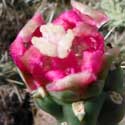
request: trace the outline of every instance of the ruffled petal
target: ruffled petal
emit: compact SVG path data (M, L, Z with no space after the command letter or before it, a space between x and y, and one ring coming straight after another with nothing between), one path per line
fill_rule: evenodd
M35 14L32 18L32 19L27 22L27 23L19 33L18 36L22 37L22 38L24 42L29 42L31 39L32 35L38 27L41 27L39 26L44 24L44 21L42 15L39 13L35 13Z
M47 72L46 75L47 79L49 79L51 81L55 81L60 79L64 77L65 75L64 71L62 70L51 70Z
M101 70L102 65L103 61L103 52L99 50L96 51L92 51L94 52L89 51L85 51L83 54L82 69L83 72L86 71L86 70L91 72L95 74L96 76L98 72L99 73Z
M66 74L67 75L71 74L72 73L77 72L81 69L80 68L78 65L78 61L76 57L73 52L70 52L70 53L67 57L62 59L60 58L53 58L52 61L52 66L50 66L54 69L58 69L63 70Z
M83 19L86 19L86 23L87 21L90 25L94 25L94 24L99 28L104 24L109 21L109 19L107 15L105 13L98 10L92 9L86 5L83 4L79 2L77 2L73 0L72 1L72 3L71 1L72 6L77 13L79 12L79 13ZM88 17L88 19L84 16L86 15L93 19L94 20L89 19Z
M21 37L17 37L13 43L11 44L10 49L10 54L12 57L15 63L21 70L25 71L26 70L25 67L21 61L21 57L24 53L26 50L26 49L23 42L24 42L22 38ZM18 49L18 53L17 51Z
M43 57L39 51L40 50L38 50L34 47L33 46L29 48L21 58L21 60L29 73L35 76L40 77L43 75Z
M65 30L74 28L76 26L78 22L82 22L82 20L80 16L74 11L72 10L68 10L70 11L66 11L64 12L52 22L57 25L62 25L65 29Z
M43 82L41 78L35 78L32 74L25 72L23 72L19 70L19 72L22 78L26 85L26 86L29 90L29 91L33 92L32 91L37 89L42 85L44 88L45 83L44 79Z
M95 74L92 73L88 71L82 71L84 72L69 75L65 77L62 79L58 80L55 82L47 85L48 92L49 91L58 91L69 90L75 88L81 88L79 87L85 88L90 84L96 80L96 78Z
M98 32L97 28L92 26L85 23L80 23L77 25L78 26L73 29L75 36L77 36L77 39L74 41L79 43L78 44L82 43L86 44L86 48L88 48L90 50L97 50L99 49L104 52L104 38L101 33Z
M31 46L31 44L30 40L33 34L35 34L37 37L39 34L39 29L38 29L40 25L42 25L44 22L43 18L41 14L37 12L33 17L24 27L19 33L13 43L11 44L10 49L10 54L14 60L15 63L21 70L26 71L26 69L21 60L21 58L24 54L27 49Z

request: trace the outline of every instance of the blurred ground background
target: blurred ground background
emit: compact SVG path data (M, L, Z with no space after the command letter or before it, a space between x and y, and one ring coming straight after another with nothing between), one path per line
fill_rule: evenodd
M62 10L66 10L66 9L70 8L70 0L0 0L0 125L56 125L56 121L55 119L36 107L33 101L31 96L27 91L23 82L18 74L18 73L15 66L12 61L9 55L9 46L16 36L16 35L19 31L24 25L32 16L35 11L41 6L43 10L47 8L45 12L43 14L46 20L47 21L48 21ZM125 0L115 0L114 4L109 5L108 0L101 0L103 1L95 0L79 0L93 7L102 9L107 13L108 13L111 19L110 23L104 26L102 31L105 36L106 36L106 40L107 44L111 43L113 47L114 46L119 46L122 57L119 57L119 62L122 62L121 65L124 70L125 68L125 33ZM121 124L121 125L125 124L125 120Z

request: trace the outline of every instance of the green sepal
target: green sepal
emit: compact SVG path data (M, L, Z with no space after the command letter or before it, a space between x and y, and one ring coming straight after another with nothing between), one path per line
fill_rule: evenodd
M97 120L101 109L105 99L105 93L101 93L98 97L88 100L85 102L85 112L86 112L85 116L83 120L83 125L97 125L98 120L97 122Z
M66 90L58 92L49 92L49 93L57 103L62 104L70 103L75 102L81 100L86 100L90 98L92 98L98 96L101 92L103 87L104 81L102 80L100 80L90 85L83 89L81 88L77 90Z
M54 102L48 94L47 97L46 95L43 99L42 97L34 98L34 102L35 101L37 106L42 109L46 112L51 114L53 116L58 120L62 119L63 115L62 108L62 106L57 104L55 101Z
M78 119L74 114L72 108L72 104L67 104L63 106L63 108L65 123L66 121L68 125L81 125L81 123Z
M107 92L105 101L102 107L102 109L99 115L98 122L99 120L99 125L108 125L106 124L110 125L114 125L117 124L121 121L125 114L125 96L123 95L120 96L124 99L122 101L121 99L121 104L117 103L115 103L119 100L116 98L116 102L111 99L110 94L112 92Z

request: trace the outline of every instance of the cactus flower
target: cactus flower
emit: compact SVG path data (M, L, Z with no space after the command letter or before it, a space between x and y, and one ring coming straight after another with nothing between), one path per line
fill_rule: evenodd
M125 101L123 94L123 73L120 67L117 66L115 70L108 71L113 61L119 54L119 50L114 48L110 49L109 47L105 52L104 38L103 35L99 32L99 28L108 21L108 17L102 12L97 10L94 10L83 4L72 0L71 0L72 9L66 11L62 13L56 18L52 22L46 23L43 18L40 12L36 12L32 19L30 20L18 34L15 40L11 45L10 49L10 53L14 61L17 66L22 77L28 88L31 92L35 101L40 108L54 116L57 120L63 124L74 125L86 125L107 124L107 119L110 124L117 124L121 120L124 115L124 111L123 109ZM113 122L114 116L108 111L112 109L115 116L115 120Z
M94 83L98 79L98 75L102 68L103 59L104 51L105 51L104 46L104 38L102 34L98 30L102 25L108 21L108 17L102 12L96 10L92 10L86 6L80 3L72 1L72 5L73 9L64 12L55 19L50 23L45 23L41 14L38 11L33 17L19 33L16 38L12 44L10 48L10 53L15 63L22 72L27 83L30 89L34 90L42 86L50 91L60 91L70 89L74 87L84 88L89 85Z

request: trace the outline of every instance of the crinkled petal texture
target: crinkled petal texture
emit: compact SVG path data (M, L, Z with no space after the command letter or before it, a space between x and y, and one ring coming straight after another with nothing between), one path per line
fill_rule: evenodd
M39 30L39 27L44 23L43 16L42 18L41 13L37 12L33 17L32 19L28 21L28 22L24 27L18 34L16 38L12 44L11 43L10 49L10 53L14 61L17 66L22 72L22 73L27 75L24 75L24 76L26 80L29 85L29 88L32 90L36 89L39 83L40 85L43 82L38 82L38 84L37 83L37 81L42 81L42 79L40 79L40 80L36 78L34 80L34 74L37 69L38 72L38 69L40 72L39 75L41 72L43 70L40 70L39 69L38 67L41 67L42 61L42 56L36 48L33 48L31 42L32 36L41 36L41 34ZM32 80L32 85L31 83Z
M54 63L53 63L56 69L59 68L62 70L63 70L64 76L63 78L54 80L53 78L53 83L49 84L46 88L50 91L60 91L68 89L71 89L79 86L80 88L85 87L93 83L97 80L98 73L101 71L102 63L103 63L104 45L104 40L102 35L98 32L96 28L84 23L79 25L73 29L75 36L75 37L72 44L71 51L67 57L68 58L61 59L57 59L59 58L53 60Z
M82 5L81 3L73 2L72 5L74 9L67 11L63 13L59 16L51 23L45 24L45 23L40 13L37 12L34 16L19 33L16 38L12 44L10 48L10 53L15 63L19 68L23 74L28 86L32 90L34 90L41 86L45 87L50 91L60 91L70 89L74 88L72 87L83 88L94 83L97 79L102 66L103 61L104 47L104 39L102 35L98 32L98 28L109 19L102 13L98 11L91 11L87 7ZM97 17L95 16L97 13ZM83 10L80 9L83 8Z
M79 2L77 2L73 0L72 1L71 3L73 8L72 10L69 10L63 13L57 18L53 21L55 24L64 25L62 26L66 29L75 27L79 22L84 22L88 24L96 27L99 28L104 24L109 21L109 19L107 15L104 14L106 13L93 9L92 9L89 7Z
M80 14L84 21L84 18L85 20L92 25L94 25L99 28L108 21L109 21L109 19L105 13L94 9L92 9L89 7L79 2L77 2L73 0L72 1L71 3L73 8L76 12L76 13ZM92 18L90 19L86 20L87 18L85 19L85 14L86 15L90 17Z

